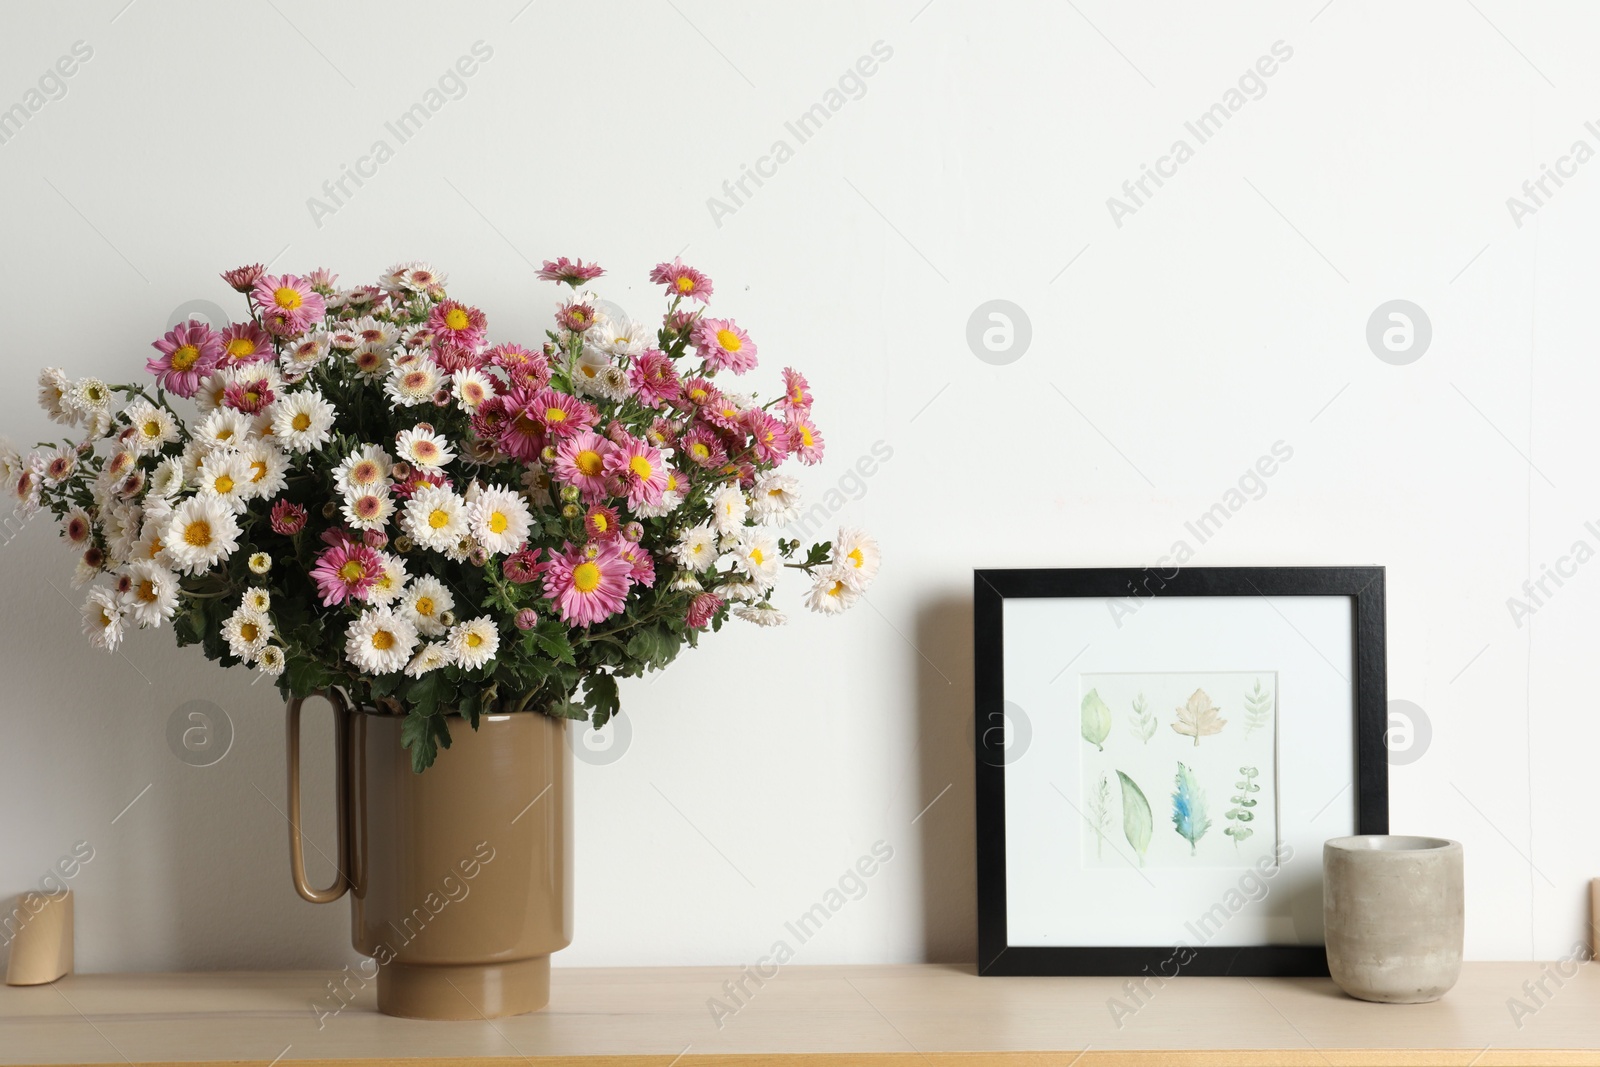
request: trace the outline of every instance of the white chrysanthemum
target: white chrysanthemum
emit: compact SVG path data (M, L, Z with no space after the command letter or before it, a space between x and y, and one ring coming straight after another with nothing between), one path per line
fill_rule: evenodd
M168 457L158 463L149 481L149 492L160 498L170 499L178 495L184 487L186 480L184 466L182 460L176 457Z
M469 526L473 535L481 546L490 554L507 554L515 551L526 541L531 525L532 516L521 495L501 486L491 486L480 492L468 508Z
M153 561L165 567L171 567L172 559L161 539L171 515L170 511L158 516L152 516L148 507L145 513L140 538L129 555L129 562Z
M447 644L456 664L465 669L476 669L483 666L496 656L500 641L498 629L490 616L482 616L457 624L451 631L447 640Z
M185 500L174 509L161 535L162 545L180 572L193 574L205 571L237 550L240 527L230 506L220 498L196 496Z
M108 553L115 561L123 561L130 558L140 537L142 526L142 509L139 505L130 503L114 503L101 511L101 529L107 544Z
M615 394L614 381L607 373L615 368L608 357L600 351L586 349L573 367L572 379L574 391L579 394L614 400L619 400L627 395L626 379L624 375L624 390L620 396Z
M450 665L454 660L445 643L439 643L425 643L405 668L405 674L413 678L418 678L436 669Z
M850 608L860 596L860 590L852 584L854 575L842 567L831 567L818 576L806 599L807 606L812 610L825 614L838 614Z
M441 618L454 607L453 595L443 583L431 575L423 575L412 581L401 598L400 610L416 627L421 635L431 637L441 635L447 627Z
M233 380L231 368L222 368L212 372L201 382L192 399L201 412L208 414L222 408L224 401L227 387Z
M272 407L272 434L282 447L292 452L308 452L321 447L329 440L336 415L336 409L313 388L289 394L275 401Z
M706 570L714 564L718 556L717 539L714 531L708 525L701 525L684 532L674 551L674 557L681 566L692 573Z
M669 586L669 590L675 592L691 592L698 593L703 591L703 586L694 574L687 572L679 572L672 580Z
M96 414L108 412L113 393L103 380L90 376L71 383L65 394L64 403L76 420L85 420Z
M253 421L247 416L231 409L219 408L206 416L195 430L194 439L204 452L221 450L232 451L242 449L255 435Z
M124 635L124 612L112 590L101 587L90 592L82 609L83 629L93 646L110 651L114 651Z
M386 485L390 476L393 460L385 450L374 444L365 444L344 459L334 470L335 484L343 491L366 490Z
M57 368L45 368L40 373L38 380L39 389L38 400L41 407L52 421L66 425L71 425L76 421L72 412L66 402L67 393L70 387L69 380L63 371Z
M252 587L242 596L241 607L257 614L264 614L270 611L272 601L270 591L263 587Z
M249 557L247 564L251 572L259 576L263 576L269 573L272 567L272 559L269 553L263 552L256 552Z
M135 432L130 442L135 451L142 455L150 454L158 451L166 445L179 440L179 428L176 418L167 410L141 398L127 408L123 414L129 425Z
M114 419L109 407L92 408L83 415L83 425L86 438L91 439L97 439L109 436L114 424Z
M451 386L452 394L464 411L475 412L486 401L496 395L496 391L494 379L479 369L470 367L454 372L451 377Z
M759 586L752 582L743 580L730 580L718 585L712 590L714 594L730 602L753 602L761 600L765 593Z
M328 335L324 332L320 331L300 338L294 343L285 348L281 357L284 373L290 378L296 381L300 380L328 356L330 350ZM274 394L281 392L281 378L279 383L273 385Z
M354 332L362 343L378 345L388 349L393 347L400 341L400 330L393 324L368 315L361 318L349 326L350 331Z
M836 566L842 568L851 579L857 589L864 589L876 577L881 561L881 554L877 541L860 529L846 527L840 529L832 548L832 558Z
M400 432L397 436L397 456L416 467L427 469L442 467L455 459L455 454L444 437L425 427L420 426Z
M61 526L61 536L70 546L80 551L89 542L93 532L93 524L89 513L81 507L73 506L63 516Z
M352 528L362 530L380 530L385 528L395 512L395 505L387 488L379 487L374 489L346 491L342 506L342 513L346 521Z
M782 560L776 536L759 529L746 529L734 554L739 568L754 582L765 589L769 589L776 583L781 571Z
M374 381L383 376L390 368L390 350L384 345L363 343L357 346L348 356L349 361L359 376Z
M36 461L36 470L47 486L55 486L68 479L78 466L77 450L70 448L53 448L38 454Z
M527 464L521 479L528 499L533 507L542 509L551 507L553 503L549 473L539 461L532 461Z
M402 669L408 662L416 646L418 637L415 627L406 617L388 608L377 608L364 611L347 629L345 649L346 658L365 674L375 675L392 673Z
M281 675L286 667L286 659L284 651L280 646L270 644L261 649L257 657L256 666L260 672L270 678L275 678Z
M758 522L768 525L781 525L791 522L798 516L801 502L798 490L800 481L792 476L772 471L759 476L751 493L751 513Z
M710 501L713 523L718 532L724 534L735 533L744 525L748 510L748 506L744 493L735 485L725 485L714 493Z
M251 499L271 500L286 488L289 459L279 448L267 442L258 441L250 444L241 453L248 472L247 496Z
M741 619L765 627L780 626L787 622L786 616L780 611L767 602L752 605L744 604L736 606L732 609L732 614Z
M130 564L125 572L131 581L128 591L122 598L123 605L141 627L159 627L162 621L173 617L178 603L178 578L169 569L152 560L141 560Z
M227 641L231 655L247 664L252 663L273 635L272 625L266 614L249 610L248 605L242 604L222 623L222 636Z
M192 484L196 479L201 462L209 452L210 448L196 436L185 445L184 449L179 458L182 465L185 484Z
M419 489L408 501L400 520L401 528L420 546L447 553L454 551L458 543L469 536L466 506L462 498L449 488L428 486Z
M367 601L378 606L386 606L392 604L402 596L407 585L408 577L404 561L401 557L390 553L381 553L382 570L369 591Z
M200 497L219 499L236 513L243 513L252 494L251 466L242 453L218 450L202 460L195 483Z
M642 518L662 517L677 509L686 500L689 484L687 478L677 470L668 468L666 484L663 491L660 505L641 504L632 510Z
M606 355L614 358L639 356L647 349L655 345L657 340L654 330L623 315L603 319L584 333L585 347L593 346Z
M409 407L431 402L435 393L440 387L442 378L438 368L431 360L422 359L405 366L396 365L391 371L384 387L385 393L396 406Z

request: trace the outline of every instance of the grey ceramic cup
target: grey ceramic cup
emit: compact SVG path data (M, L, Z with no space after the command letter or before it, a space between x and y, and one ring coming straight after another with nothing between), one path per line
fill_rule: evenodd
M1460 974L1464 933L1463 849L1459 842L1438 838L1410 836L1366 835L1331 839L1323 847L1326 950L1332 979L1348 994L1358 999L1389 1003L1419 1003L1437 1000L1455 984Z

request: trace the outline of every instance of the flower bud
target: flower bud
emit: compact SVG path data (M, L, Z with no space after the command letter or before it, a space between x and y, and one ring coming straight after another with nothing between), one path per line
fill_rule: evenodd
M531 630L538 624L538 615L532 608L524 608L519 611L514 618L514 622L517 628L524 631Z
M580 490L577 486L571 485L565 485L561 487L560 498L563 502L570 503L576 503L580 498Z
M575 519L582 514L582 509L576 503L568 503L563 506L561 513L564 518L569 519Z

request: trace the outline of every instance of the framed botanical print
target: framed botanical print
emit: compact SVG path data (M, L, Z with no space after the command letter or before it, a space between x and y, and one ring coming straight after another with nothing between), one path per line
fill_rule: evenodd
M1387 832L1384 570L1378 567L984 570L975 572L975 725L980 974L998 975L1323 975L1321 844L1330 837Z

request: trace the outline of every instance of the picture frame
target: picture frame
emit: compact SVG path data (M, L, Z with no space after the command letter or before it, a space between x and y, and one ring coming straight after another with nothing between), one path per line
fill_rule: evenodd
M1189 975L1327 976L1322 940L1321 841L1335 836L1388 833L1385 572L1380 566L1033 569L974 571L976 849L980 975L1142 975L1154 980Z

